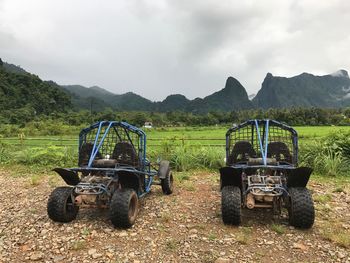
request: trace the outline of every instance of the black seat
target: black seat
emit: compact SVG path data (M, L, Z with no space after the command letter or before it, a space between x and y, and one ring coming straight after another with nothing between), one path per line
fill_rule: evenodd
M229 160L229 164L245 163L248 162L249 158L255 158L256 156L256 152L250 142L246 141L239 141L237 142L236 142L233 148L230 156L228 162Z
M278 162L292 163L292 156L287 145L285 143L281 142L272 142L268 144L267 151L267 157L271 158L275 158Z
M86 142L82 144L79 150L79 155L78 166L80 166L80 167L88 165L88 164L91 154L93 148L93 144L89 142ZM99 159L103 157L102 156L100 152L97 152L95 159Z
M121 142L118 142L115 146L112 156L112 159L116 159L118 164L125 165L129 165L137 167L139 166L139 158L134 146L129 142L125 141Z

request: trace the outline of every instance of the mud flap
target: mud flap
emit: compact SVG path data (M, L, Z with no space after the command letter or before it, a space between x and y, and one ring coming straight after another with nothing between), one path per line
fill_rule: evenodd
M56 168L52 170L59 174L62 178L68 185L73 185L71 186L77 185L80 181L80 179L77 172L73 171L69 169L63 168Z
M160 163L158 173L158 177L161 179L165 179L170 167L170 162L165 160L162 160Z
M287 187L306 187L313 169L308 167L299 167L295 169L289 171L287 175Z
M220 173L220 189L221 189L225 186L229 185L238 186L241 190L242 188L242 168L224 167L223 167L219 169Z

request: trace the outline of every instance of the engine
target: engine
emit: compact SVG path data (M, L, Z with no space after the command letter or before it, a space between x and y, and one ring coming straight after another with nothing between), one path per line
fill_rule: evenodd
M247 208L252 209L255 207L272 207L275 199L283 195L283 190L282 177L278 175L262 175L256 174L254 175L247 176L247 189L246 204Z
M113 182L115 181L110 177L106 176L94 175L89 175L82 178L80 182L75 186L74 191L75 196L76 194L75 200L75 204L79 206L85 206L83 205L91 206L93 205L102 206L102 207L106 205L109 199L109 188L114 187Z

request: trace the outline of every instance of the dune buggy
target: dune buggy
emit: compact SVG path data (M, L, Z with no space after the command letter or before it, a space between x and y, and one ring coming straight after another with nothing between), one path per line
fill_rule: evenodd
M149 193L153 184L160 184L164 194L171 194L173 190L173 178L168 161L160 161L157 169L151 169L152 165L146 157L146 134L140 129L125 122L111 121L102 121L80 131L79 139L79 159L77 168L58 168L54 169L69 186L59 187L53 190L48 200L47 209L48 214L51 219L58 222L69 222L75 219L80 207L89 207L108 208L113 226L120 228L130 228L134 223L139 209L138 200Z
M313 169L306 167L298 167L298 139L297 132L292 128L279 122L272 120L250 120L231 128L226 132L226 167L220 168L220 177L222 197L222 219L225 224L239 225L241 222L241 212L242 208L268 208L272 210L275 216L279 217L281 213L282 208L288 208L289 221L291 225L301 228L309 228L313 226L315 214L312 196L306 186Z

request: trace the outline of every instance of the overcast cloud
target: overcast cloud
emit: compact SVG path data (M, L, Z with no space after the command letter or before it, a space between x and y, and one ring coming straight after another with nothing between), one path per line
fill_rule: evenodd
M327 74L340 69L350 70L350 0L320 1L313 0L291 1L229 1L143 0L100 0L0 0L0 57L5 61L19 65L46 80L53 80L61 84L80 84L86 86L96 85L116 93L132 91L152 100L161 100L170 94L181 93L190 98L203 97L223 88L227 76L234 76L246 87L248 94L257 93L267 72L282 76L291 76L306 72L317 74Z

